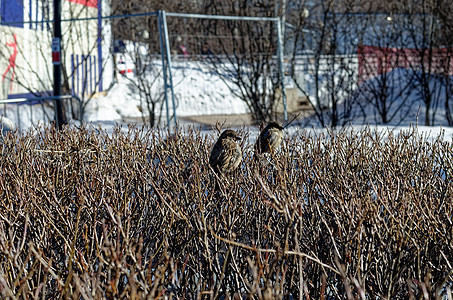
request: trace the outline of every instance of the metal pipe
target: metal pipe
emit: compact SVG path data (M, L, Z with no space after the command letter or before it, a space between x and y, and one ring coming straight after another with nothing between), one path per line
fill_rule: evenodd
M125 14L119 15L103 16L100 18L105 19L127 18L137 17L158 15L158 12L147 12L147 13ZM1 25L6 26L16 25L21 24L25 24L46 23L52 23L55 21L53 20L40 20L38 21L18 21L6 22L2 22ZM98 20L99 16L96 17L78 18L61 19L61 22L85 21Z
M0 104L17 104L30 102L38 100L38 101L49 100L59 100L57 101L72 99L76 99L79 103L80 110L79 113L80 122L84 121L83 120L82 105L83 105L82 101L78 96L74 95L62 95L60 96L55 96L35 97L27 98L5 99L0 99ZM20 120L17 121L20 122ZM18 108L17 111L18 113Z
M167 82L166 73L167 71L165 58L164 47L163 37L162 28L162 14L160 10L158 12L158 25L159 37L161 54L162 64L163 75L164 85L164 93L166 108L167 125L168 127L170 123L169 110L168 100L167 89Z
M58 61L53 61L53 92L56 97L61 95L61 58L62 60L61 41L62 36L61 27L61 0L54 0L54 41L58 43ZM66 123L65 117L63 114L62 102L58 101L54 101L55 109L55 120L57 129L62 129L62 125Z
M73 98L80 102L81 102L81 100L78 96L74 95L63 95L59 96L52 96L36 97L24 98L4 99L0 99L0 104L7 104L18 103L34 101L38 100L65 100Z
M192 14L180 13L175 13L169 12L165 15L172 17L177 17L194 18L207 19L228 20L249 21L274 21L274 22L278 20L278 18L274 17L257 17L237 16L215 15Z
M171 95L172 99L173 111L173 116L175 128L175 131L177 131L177 123L176 110L173 85L172 74L171 56L170 49L168 32L166 18L166 14L164 10L160 13L162 14L162 18L164 33L165 41L166 53L168 72L170 83Z
M286 121L288 120L287 111L286 94L284 81L285 75L283 69L283 44L282 46L283 41L281 27L282 23L280 19L276 22L277 27L278 43L278 54L279 68L279 72L281 84L282 96L284 111L284 120Z
M176 17L198 18L209 19L227 20L248 21L277 21L278 18L274 17L257 17L237 16L215 15L192 14L178 13L167 12L165 16ZM135 17L151 16L158 15L158 11L156 12L151 12L131 14L127 14L106 16L102 16L102 19L130 18ZM2 25L7 26L22 24L48 23L53 23L55 20L41 20L39 21L22 21L2 22ZM61 22L86 21L97 20L100 18L98 17L88 17L86 18L77 18L61 19Z
M20 118L19 111L19 107L17 104L16 109L17 120L18 126L19 131L21 129Z

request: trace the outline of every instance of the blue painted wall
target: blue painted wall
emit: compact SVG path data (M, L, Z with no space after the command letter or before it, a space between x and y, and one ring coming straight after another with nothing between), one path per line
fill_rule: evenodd
M1 6L0 15L1 13L1 18L0 22L2 23L11 22L23 22L24 20L24 5L23 0L1 0L0 4ZM8 26L21 27L22 29L24 25L21 23L14 23L12 24L8 24Z

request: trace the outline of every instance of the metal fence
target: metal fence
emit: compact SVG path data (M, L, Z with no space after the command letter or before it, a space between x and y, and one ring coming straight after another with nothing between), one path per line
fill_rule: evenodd
M288 119L286 105L286 98L283 65L283 47L282 24L280 18L276 17L273 18L259 17L229 16L217 15L189 14L160 11L158 12L159 24L159 33L162 57L162 64L164 67L164 73L163 71L165 90L165 98L167 105L167 119L169 124L168 105L168 97L167 90L170 88L173 107L173 117L176 126L176 112L172 73L172 67L171 52L169 40L169 34L167 24L167 17L210 20L222 20L259 22L270 22L275 23L278 38L277 39L278 71L280 78L284 111L284 117L285 121Z
M2 117L10 118L15 117L16 121L17 129L24 129L22 128L37 125L37 121L51 122L55 121L53 104L57 101L62 101L66 102L67 116L77 116L78 122L83 123L82 104L81 99L75 95L63 95L61 96L33 97L24 98L6 99L0 100L0 106L3 112ZM28 111L28 118L25 122L27 124L22 124L24 121L23 119L24 111ZM7 110L6 105L15 105L13 110L12 106ZM76 105L74 107L72 101L75 100ZM35 109L38 104L39 106L39 110Z
M246 17L192 14L184 14L161 11L130 15L92 16L66 19L62 19L62 24L71 24L75 23L86 24L92 24L89 22L105 23L104 28L111 25L111 21L115 19L127 19L145 17L153 17L157 22L157 28L162 75L162 85L168 126L171 121L177 122L177 106L174 89L173 74L175 70L173 63L173 58L179 63L175 68L180 68L184 58L177 54L171 40L176 33L169 31L167 19L194 19L216 21L266 22L274 24L277 35L275 58L278 63L276 73L280 78L285 120L287 119L283 56L283 47L282 24L280 18ZM103 76L107 75L105 60L113 59L113 56L107 57L98 51L76 51L66 53L65 74L70 93L81 102L80 107L81 113L94 94L102 90L102 86L104 81ZM48 45L38 51L40 56L36 63L32 64L27 72L20 80L34 82L26 88L29 94L11 89L11 94L8 89L8 95L0 98L5 98L3 102L3 114L7 113L4 105L19 105L36 103L37 98L33 95L52 94L52 76L50 58L43 55L47 50ZM42 31L36 32L36 41L28 41L20 50L24 52L18 54L24 58L18 62L27 65L26 48L36 52L33 47L41 47L41 43L46 43L46 39L41 41L40 35L52 30L51 26L53 21L48 19L43 19L38 22L45 24ZM1 29L9 28L11 36L14 32L15 25L21 22L2 23ZM203 54L196 54L186 61L198 61L202 58ZM37 77L37 73L50 74L44 80ZM30 28L34 28L33 24L38 21L25 21L20 24L30 24ZM10 98L15 98L19 96L28 100L24 101L14 101ZM69 35L74 33L72 27L67 25ZM80 48L95 49L88 44ZM13 74L10 80L12 84L15 79ZM94 37L93 43L100 43ZM105 41L112 37L104 36ZM38 70L43 71L47 68L47 72L36 72ZM104 34L98 30L97 34Z

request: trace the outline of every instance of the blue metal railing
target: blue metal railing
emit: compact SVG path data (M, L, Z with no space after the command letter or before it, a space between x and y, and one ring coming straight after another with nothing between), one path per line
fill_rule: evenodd
M18 127L20 130L20 126L19 105L22 104L32 104L38 102L40 103L52 100L58 101L74 99L79 103L79 120L82 124L83 118L82 105L82 101L78 96L74 95L62 95L60 96L55 96L33 97L26 98L4 99L0 99L0 105L3 104L3 105L10 104L17 104L16 109Z

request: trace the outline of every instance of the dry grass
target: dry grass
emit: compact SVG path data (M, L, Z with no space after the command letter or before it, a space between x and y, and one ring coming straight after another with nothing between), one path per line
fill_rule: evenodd
M429 142L415 130L395 136L366 130L315 135L306 133L286 140L278 153L257 165L250 155L250 146L246 149L241 169L219 180L208 166L208 156L215 138L190 129L171 139L161 132L130 128L129 132L116 131L110 135L94 128L66 129L58 133L48 127L35 131L7 136L1 145L0 186L0 291L2 298L34 299L61 298L87 299L114 298L211 298L227 297L323 299L332 298L371 298L394 299L452 298L453 280L453 160L452 143L440 139Z

